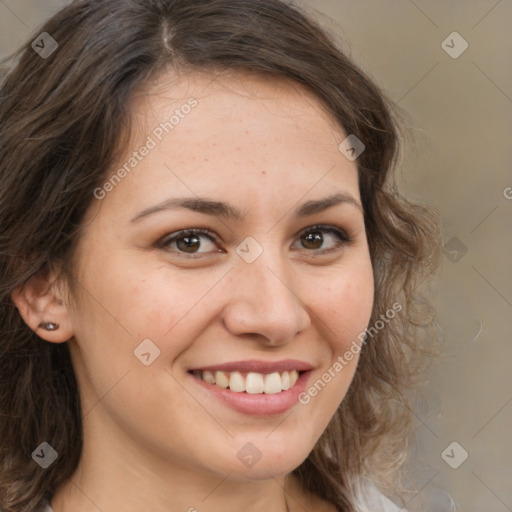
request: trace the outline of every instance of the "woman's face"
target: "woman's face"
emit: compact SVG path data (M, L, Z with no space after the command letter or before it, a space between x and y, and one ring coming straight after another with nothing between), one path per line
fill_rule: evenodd
M244 76L208 78L193 75L177 80L168 76L136 98L133 108L135 130L129 148L112 169L112 182L96 192L77 251L75 283L80 292L78 307L68 310L74 333L70 347L82 397L86 453L98 438L112 451L137 460L177 469L226 476L235 479L265 479L292 471L306 458L347 392L357 364L357 354L340 369L338 361L368 325L373 302L373 276L361 206L356 163L347 159L337 147L348 135L337 128L313 95L287 82ZM317 394L307 392L317 381Z

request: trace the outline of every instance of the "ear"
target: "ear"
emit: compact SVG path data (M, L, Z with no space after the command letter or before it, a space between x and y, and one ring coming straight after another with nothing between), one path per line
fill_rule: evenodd
M62 343L68 341L74 334L68 308L65 304L60 284L56 276L56 272L49 270L45 268L34 275L26 282L11 293L11 297L24 321L38 336L52 343ZM47 330L39 324L49 322L59 325L55 330Z

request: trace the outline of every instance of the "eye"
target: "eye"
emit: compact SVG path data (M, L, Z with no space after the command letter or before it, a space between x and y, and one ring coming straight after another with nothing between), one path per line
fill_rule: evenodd
M178 253L186 253L183 255L189 255L200 254L215 251L216 245L214 235L210 230L194 228L180 231L164 238L156 245L162 249L168 249ZM215 252L222 252L220 249ZM199 249L206 249L200 251Z
M174 233L163 238L155 245L160 249L167 250L184 257L192 258L212 252L225 252L217 248L216 235L211 231L207 229L197 228L192 228ZM323 254L335 251L348 244L352 241L342 230L333 226L320 225L316 225L301 232L299 239L294 245L300 242L303 248L310 252L319 254Z
M317 225L303 231L300 236L299 241L306 250L322 253L326 253L334 251L350 243L351 239L347 236L345 232L333 226Z

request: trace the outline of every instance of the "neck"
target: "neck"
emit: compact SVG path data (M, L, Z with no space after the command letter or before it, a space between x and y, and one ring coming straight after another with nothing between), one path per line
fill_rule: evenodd
M104 429L94 429L90 424L84 431L84 444L79 465L69 481L57 490L51 501L54 512L64 512L70 510L74 512L112 512L120 510L127 512L138 512L145 509L154 512L198 512L205 510L212 512L225 512L227 503L230 510L241 510L248 512L267 510L278 512L288 512L294 509L292 505L294 501L300 502L300 485L292 475L278 477L259 480L237 480L232 473L222 474L202 472L189 461L179 461L180 465L164 460L156 454L135 447L119 431L110 436L106 435Z

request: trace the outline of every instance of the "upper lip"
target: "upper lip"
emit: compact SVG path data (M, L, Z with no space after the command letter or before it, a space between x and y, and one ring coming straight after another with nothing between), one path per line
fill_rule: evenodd
M253 372L258 373L269 373L289 371L295 370L300 371L306 371L314 369L314 368L311 364L297 360L288 359L274 362L253 360L237 361L229 362L207 366L203 366L191 369L192 370L213 371L221 371L230 372L237 371L245 373Z

